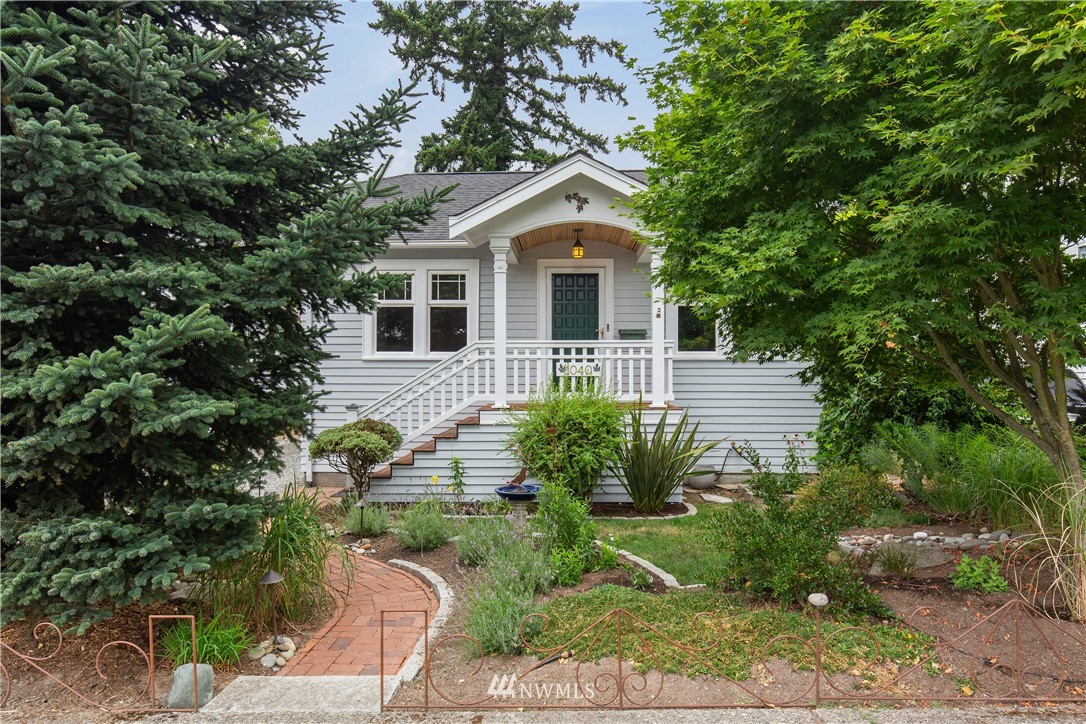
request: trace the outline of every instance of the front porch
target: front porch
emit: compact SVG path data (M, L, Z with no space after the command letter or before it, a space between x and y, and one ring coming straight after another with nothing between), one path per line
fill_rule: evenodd
M495 341L476 342L438 364L366 407L354 407L355 419L370 418L385 420L396 426L408 443L435 429L466 409L486 405L502 410L512 403L526 402L537 389L549 383L568 384L579 378L591 378L622 402L645 401L658 408L665 407L673 397L674 344L669 342L589 340L550 340L538 341L506 340L502 346ZM656 347L662 348L656 357Z

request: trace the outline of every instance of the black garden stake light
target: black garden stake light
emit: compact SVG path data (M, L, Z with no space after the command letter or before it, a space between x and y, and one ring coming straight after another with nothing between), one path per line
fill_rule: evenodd
M268 589L271 603L271 608L273 632L272 646L279 645L279 633L276 612L279 586L277 586L285 579L281 574L273 570L268 570L260 580L259 583Z

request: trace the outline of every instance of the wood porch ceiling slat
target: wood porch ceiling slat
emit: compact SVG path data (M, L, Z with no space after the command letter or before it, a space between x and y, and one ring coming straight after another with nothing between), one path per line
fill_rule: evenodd
M601 241L634 251L638 250L641 245L637 242L629 231L618 227L595 223L560 223L537 228L512 238L518 253L535 247L554 242L573 242L576 236L573 228L582 228L580 236L582 241L588 240Z

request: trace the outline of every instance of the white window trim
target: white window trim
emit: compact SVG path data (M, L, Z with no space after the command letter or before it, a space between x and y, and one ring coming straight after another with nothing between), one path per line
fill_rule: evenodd
M676 358L680 359L695 360L699 359L710 360L719 360L725 358L725 350L721 345L722 341L719 326L716 331L716 347L714 351L679 351L679 327L678 323L679 307L689 305L679 305L668 303L665 307L665 321L668 332L666 338L674 341Z
M431 273L464 273L467 277L466 286L467 302L435 302L432 306L466 306L468 310L467 345L478 341L480 309L479 298L479 259L435 259L429 260L379 259L373 266L380 273L414 273L413 295L414 323L414 352L377 352L376 347L376 331L375 314L365 314L363 322L363 359L387 361L439 361L456 353L454 352L429 352L429 309L431 305Z
M551 292L552 276L557 273L597 273L600 278L600 318L605 330L601 339L616 339L614 312L614 258L605 258L586 260L582 263L571 262L567 257L562 259L537 259L537 339L544 340L549 339L553 314Z

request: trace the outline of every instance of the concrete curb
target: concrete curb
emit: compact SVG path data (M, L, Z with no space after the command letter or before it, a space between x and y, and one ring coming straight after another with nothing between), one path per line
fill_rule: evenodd
M405 560L395 559L387 561L388 565L404 571L416 577L430 588L439 601L438 611L430 621L426 637L420 638L411 654L402 666L398 675L398 681L413 680L421 670L425 659L427 637L432 643L450 615L455 601L455 595L445 580L435 572L428 568ZM391 693L386 690L386 704L395 690L394 686Z
M621 549L616 549L617 553L627 559L631 562L647 570L662 580L666 587L673 589L695 589L706 588L705 584L692 584L686 585L680 584L674 576L652 563L628 551ZM595 542L599 545L609 545L597 541Z
M686 508L688 512L667 516L643 516L629 517L593 516L593 520L668 520L692 516L697 514L698 510L693 504L683 501L682 503Z

